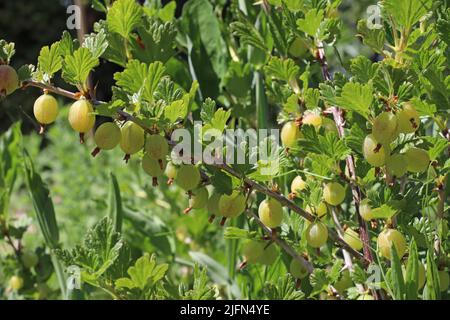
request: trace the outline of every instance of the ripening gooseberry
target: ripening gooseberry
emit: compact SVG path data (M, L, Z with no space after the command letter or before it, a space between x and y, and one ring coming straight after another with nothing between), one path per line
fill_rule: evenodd
M124 160L128 161L130 155L134 154L138 152L142 149L144 145L145 135L144 130L140 126L135 123L131 121L127 121L121 128L121 137L120 146L122 150L126 155Z
M243 246L242 250L244 258L247 263L256 263L258 259L262 254L263 253L264 245L262 242L253 240L247 240L243 245Z
M295 122L291 121L285 124L282 128L281 133L281 140L284 147L290 148L296 145L298 139L302 136L298 126L297 126Z
M234 192L230 195L223 194L220 198L219 203L219 211L220 215L226 218L233 218L238 216L243 213L246 207L246 198L243 194L238 191L232 191Z
M398 132L397 127L398 127L397 118L393 113L389 112L383 112L377 116L374 120L372 130L372 134L375 140L382 144L388 144L395 140L398 136Z
M442 270L439 270L438 273L439 280L440 286L440 291L443 292L447 291L447 290L449 287L450 282L449 275L446 271Z
M161 159L165 158L168 153L169 149L169 146L167 141L163 136L156 134L152 135L148 135L145 145L145 150L148 155L153 158L157 160L161 160Z
M315 127L317 129L319 129L322 124L322 117L318 114L311 112L312 113L305 114L302 119L302 123L306 125L311 125Z
M24 283L23 278L22 278L19 276L14 275L14 276L11 277L9 281L9 286L12 290L17 291L21 289L23 287Z
M205 207L206 207L208 200L209 195L208 190L204 187L203 187L193 190L190 196L189 203L189 207L184 210L185 215L191 211L191 210L196 209L201 209Z
M359 237L359 233L350 228L347 228L344 233L343 239L350 247L357 251L361 250L363 246L363 244Z
M361 201L359 207L359 211L360 215L365 221L369 221L373 219L372 210L371 205L370 207L369 199L366 198Z
M402 258L406 251L406 241L403 235L398 231L394 229L384 229L379 235L377 241L380 252L382 256L388 259L391 259L391 248L393 244L400 259Z
M405 155L401 154L397 154L390 156L386 161L386 170L389 175L396 177L401 177L406 174L407 170L407 159Z
M94 140L97 146L93 151L91 155L95 157L101 150L111 150L115 148L119 144L121 140L121 131L118 125L114 122L105 122L99 126L96 130L94 134Z
M169 162L166 167L165 172L165 173L168 178L168 184L171 185L175 179L177 175L178 170L176 166L171 162Z
M87 99L82 99L75 102L70 108L68 118L70 124L73 129L78 132L82 134L87 132L93 128L95 123L95 119L94 110L91 103Z
M187 191L195 189L198 185L200 183L201 177L199 169L195 166L191 164L184 164L179 167L175 181L176 182L178 186Z
M384 165L389 154L384 146L376 140L372 134L368 134L364 140L363 145L363 153L364 157L369 164L375 167L380 167Z
M277 247L274 243L272 243L267 246L265 244L263 247L263 251L259 258L257 259L257 263L264 265L270 266L271 265L275 262L279 254L279 251Z
M331 205L336 206L340 204L344 201L345 197L345 189L343 186L336 182L332 182L326 184L323 189L323 197L325 201L326 202Z
M327 213L327 206L325 202L320 202L320 203L317 207L313 207L313 208L309 205L307 205L304 210L310 214L317 216L320 220L322 220L326 217Z
M34 115L36 119L41 126L53 123L56 119L58 114L58 103L56 99L51 95L47 94L43 94L35 101L33 109Z
M403 105L402 111L401 109L397 114L398 122L398 126L399 132L407 134L408 133L412 133L416 131L419 127L420 125L420 118L418 113L411 103L409 102L408 102Z
M298 279L302 279L304 278L308 275L308 271L304 265L300 263L301 262L296 259L292 259L289 267L289 271L294 278Z
M291 185L291 193L293 196L297 196L299 192L300 191L304 190L306 187L306 183L301 176L297 176L292 180Z
M19 79L17 73L14 68L11 67L7 65L0 65L0 97L9 95L15 91L19 86Z
M23 251L21 256L21 260L25 267L29 269L34 268L38 263L39 259L35 252L26 250L28 251Z
M426 171L430 162L430 158L428 154L425 150L413 147L413 148L408 149L405 153L407 168L408 172L418 173Z
M280 203L274 199L270 198L262 201L259 206L258 212L260 220L269 228L276 228L281 225L283 218L283 209Z
M149 154L144 154L143 158L142 159L142 167L145 172L153 178L153 186L159 185L158 184L158 178L162 176L164 173L165 160L164 160L162 169L159 161L152 158L147 155Z
M311 223L306 230L306 240L308 244L309 245L314 248L319 248L324 245L327 241L328 237L328 231L327 226L323 223L319 221L317 222Z

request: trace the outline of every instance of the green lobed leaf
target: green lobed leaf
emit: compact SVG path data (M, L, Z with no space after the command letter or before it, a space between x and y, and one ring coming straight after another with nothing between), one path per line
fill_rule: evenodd
M373 87L369 84L364 84L350 82L346 83L342 89L341 96L336 98L337 105L344 109L353 111L358 113L367 119L370 113L370 107L372 103L373 99Z
M134 266L130 267L127 272L130 278L120 278L115 281L115 286L118 288L125 288L132 289L137 288L143 291L149 287L153 287L158 281L162 280L166 273L168 269L168 264L157 264L155 255L150 256L147 252L146 254L137 260Z
M63 68L62 76L64 80L76 86L82 90L87 91L87 80L90 73L93 69L99 65L99 60L93 56L89 49L85 48L79 48L71 55L66 56L64 61Z
M107 20L108 29L113 32L120 34L124 39L130 39L131 32L141 23L142 9L140 5L134 0L116 0L108 12L106 22Z
M44 76L44 81L49 82L53 75L61 69L63 60L60 54L59 43L57 42L49 46L51 47L46 46L41 49L40 54L38 58L38 69Z

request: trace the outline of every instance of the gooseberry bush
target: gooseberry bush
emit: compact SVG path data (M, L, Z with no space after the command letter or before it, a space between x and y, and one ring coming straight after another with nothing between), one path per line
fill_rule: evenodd
M140 178L139 183L146 186L147 195L135 191L133 197L146 198L145 206L165 208L164 215L149 218L129 207L114 173L107 183L95 187L109 190L104 203L109 216L98 220L87 232L81 245L60 240L59 218L47 186L33 163L48 151L44 148L35 156L27 151L18 125L2 136L0 219L2 236L1 295L10 298L100 298L100 292L114 299L211 299L222 298L371 300L402 299L447 299L449 295L450 240L448 231L450 148L449 114L450 98L450 9L445 1L417 0L383 0L378 3L381 24L373 25L365 15L348 17L348 2L339 0L186 1L177 17L175 0L163 6L159 1L93 0L91 6L103 16L81 42L64 30L60 40L43 48L35 61L14 70L14 43L0 41L0 91L3 98L35 89L34 119L42 136L67 121L74 153L90 153L78 141L92 148L93 161L117 161ZM214 130L218 142L229 128L247 130L276 129L281 144L268 146L267 140L255 146L234 140L221 153L210 148L212 161L194 158L188 150L178 151L175 135L180 129L190 133L190 144L210 145L205 133ZM16 179L22 181L29 191L43 243L34 250L22 244L32 222L19 220L8 213ZM117 66L109 99L98 99L93 81L97 69L105 63ZM169 241L154 241L155 235L172 233L162 228L162 221L178 221L191 221L190 233L181 227ZM250 158L265 148L272 149L269 158L251 162ZM84 177L94 174L80 164L76 175ZM238 150L249 156L244 163L235 161ZM180 272L188 273L188 282L180 281ZM352 42L358 50L350 50L347 42ZM60 161L57 156L48 158L52 163ZM60 77L63 85L54 85Z

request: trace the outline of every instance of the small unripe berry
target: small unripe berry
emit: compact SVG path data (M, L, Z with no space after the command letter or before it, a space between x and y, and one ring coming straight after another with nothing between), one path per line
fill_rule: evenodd
M259 206L258 212L260 220L269 228L276 228L280 226L282 222L283 216L283 209L281 205L277 200L271 198L262 201Z
M398 231L394 229L384 229L379 235L377 241L378 247L382 256L388 259L391 259L391 248L393 244L400 259L402 258L406 251L406 245L407 247L406 241L403 235Z
M120 146L124 153L129 156L138 152L142 149L144 145L145 137L144 130L138 125L131 121L127 121L121 128L121 139Z
M188 208L184 210L184 214L189 212L193 209L201 209L205 207L206 207L208 200L209 195L208 191L205 187L201 187L194 190L193 190L189 200L189 206Z
M177 172L177 177L176 175L175 182L176 182L178 186L187 191L195 189L198 185L200 183L201 177L199 170L197 167L191 164L186 164L180 166Z
M23 278L19 277L21 276L12 276L9 281L9 286L12 290L17 291L21 289L23 287L24 283Z
M305 278L308 274L308 270L296 259L292 259L289 267L289 271L293 277L297 279L301 279Z
M427 170L430 162L430 158L428 154L425 150L413 147L413 148L408 149L405 153L407 168L407 170L413 173L418 173L423 172Z
M352 248L357 251L361 250L363 246L363 244L359 237L359 233L355 231L350 228L347 228L344 233L344 237L343 238L346 243Z
M167 140L162 136L158 134L153 134L155 135L151 135L147 136L147 139L145 145L145 150L148 155L153 158L157 160L159 160L165 158L168 153L169 149L169 146Z
M306 238L308 245L309 245L314 248L319 248L324 245L327 241L328 237L328 231L327 227L324 223L320 222L314 222L309 225L306 231Z
M319 115L315 113L311 112L312 113L305 114L302 119L302 123L306 125L311 125L318 129L321 127L322 123L322 117Z
M398 135L398 124L396 115L390 112L383 112L377 116L374 121L372 129L372 134L375 140L382 144L388 144L396 139Z
M158 184L158 178L160 178L164 173L165 160L163 160L163 165L162 169L159 161L149 157L146 153L144 156L142 160L142 167L145 172L153 178L153 186L159 185Z
M31 251L23 251L21 257L21 259L25 267L29 269L33 268L38 264L39 260L39 259L35 252Z
M253 240L248 240L244 243L243 248L243 255L247 263L256 263L262 254L263 252L264 244L261 242Z
M365 221L369 221L373 219L372 210L371 205L370 207L369 199L364 199L360 202L359 211L360 215Z
M226 218L233 218L238 216L243 213L246 207L246 199L244 195L238 191L234 191L230 196L225 194L220 197L219 204L219 209L220 215Z
M39 124L44 125L53 123L56 119L58 114L58 103L56 99L51 95L47 94L43 94L35 101L33 109L34 115Z
M380 167L384 165L389 155L389 152L385 146L375 139L375 137L371 134L365 137L363 144L363 153L364 157L369 164L375 167Z
M0 65L0 97L2 96L6 96L11 94L17 89L19 85L19 81L17 73L13 68L7 65Z
M113 149L120 143L121 139L121 130L115 122L107 122L100 125L96 130L94 136L94 140L97 146L97 148L93 151L92 155L95 156L101 150L109 150Z
M84 99L82 99L75 102L70 108L68 118L70 124L72 128L76 131L80 133L85 133L92 129L95 123L95 119L94 110L91 103Z
M336 182L332 182L326 184L323 189L323 197L325 201L326 202L331 205L336 206L340 204L344 201L345 197L345 189L343 186Z
M401 110L397 113L398 123L398 128L399 132L407 134L408 133L412 133L416 131L419 127L420 125L420 118L418 113L411 103L410 104L409 102L404 104L402 110Z
M447 291L449 287L450 282L449 275L446 271L442 270L438 271L438 274L440 286L440 291L443 292Z
M165 173L169 180L168 179L168 184L171 185L175 179L177 175L178 169L172 162L169 162L166 167L165 172Z
M270 266L271 265L275 262L279 254L279 251L277 247L274 243L272 243L268 246L267 247L265 243L263 246L263 251L259 258L258 260L257 258L257 263L264 265Z
M301 176L297 176L292 180L291 187L291 194L297 196L299 192L305 189L306 187L306 182L303 180Z
M390 156L386 161L386 169L389 175L396 177L401 177L406 174L407 170L407 158L405 155L401 154L397 154Z
M298 126L292 121L290 121L285 124L282 128L281 133L281 139L283 146L287 147L288 148L294 147L296 144L298 139L301 138L301 133Z
M314 215L318 217L318 218L322 220L326 217L327 213L327 205L323 202L322 202L315 208L308 205L305 207L305 211L312 215Z

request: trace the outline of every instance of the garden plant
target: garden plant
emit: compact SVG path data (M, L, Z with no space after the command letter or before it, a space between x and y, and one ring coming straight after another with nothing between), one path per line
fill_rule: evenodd
M34 101L0 137L0 299L194 299L437 300L449 298L450 241L449 237L450 105L450 8L447 1L417 0L350 1L340 0L199 0L179 1L91 0L84 4L98 15L90 33L77 37L69 30L61 30L60 40L43 46L35 60L21 66L15 65L15 54L28 48L15 46L3 32L0 36L0 91L2 102L30 91ZM96 91L105 80L112 84L107 94ZM34 132L24 134L22 128L32 123ZM114 72L104 73L105 66L113 66Z

